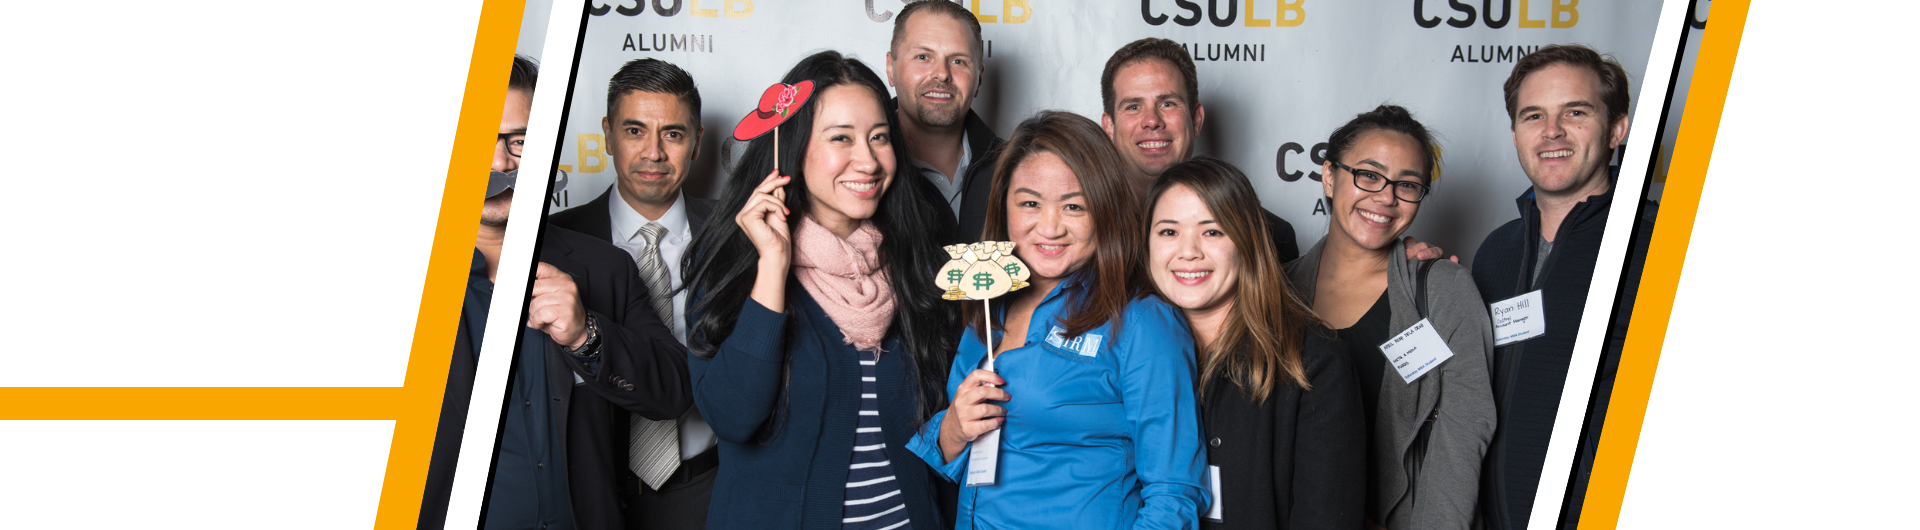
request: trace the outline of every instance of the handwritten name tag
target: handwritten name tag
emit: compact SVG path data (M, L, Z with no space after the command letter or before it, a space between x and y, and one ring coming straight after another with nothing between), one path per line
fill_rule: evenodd
M1490 304L1490 312L1492 319L1496 347L1537 338L1545 334L1545 328L1542 291L1536 290L1522 295Z
M1403 379L1410 384L1453 355L1445 342L1434 329L1429 320L1423 319L1378 347Z

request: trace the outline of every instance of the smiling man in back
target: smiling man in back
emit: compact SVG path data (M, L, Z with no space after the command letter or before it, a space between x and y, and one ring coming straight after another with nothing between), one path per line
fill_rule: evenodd
M987 195L996 151L1003 142L970 107L979 92L985 71L980 23L964 8L947 0L922 0L910 3L896 15L885 71L889 84L896 89L896 113L914 170L933 184L952 211L958 229L949 242L976 242L985 220Z

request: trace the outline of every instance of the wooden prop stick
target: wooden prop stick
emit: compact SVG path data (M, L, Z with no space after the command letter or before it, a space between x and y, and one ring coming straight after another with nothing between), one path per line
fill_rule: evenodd
M985 330L984 337L987 346L988 360L986 369L989 371L995 371L994 364L997 354L993 344L991 325L990 299L983 299L983 311L985 318L983 321Z
M781 175L779 165L780 165L779 134L777 126L772 131L774 139L774 148L775 152L773 156L775 175ZM778 200L784 203L785 196L784 191L784 185L775 189L774 194Z

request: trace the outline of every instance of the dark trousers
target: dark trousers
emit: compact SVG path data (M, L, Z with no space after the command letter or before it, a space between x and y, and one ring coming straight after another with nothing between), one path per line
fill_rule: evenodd
M656 490L634 481L641 494L626 503L627 511L624 515L627 528L639 530L700 530L706 528L706 521L717 471L716 467L697 474L687 475L685 480L669 480L661 490Z

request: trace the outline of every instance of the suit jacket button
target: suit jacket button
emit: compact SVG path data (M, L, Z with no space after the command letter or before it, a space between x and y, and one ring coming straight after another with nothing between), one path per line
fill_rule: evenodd
M1213 437L1208 442L1210 447L1217 448L1221 445L1222 441L1219 437Z

